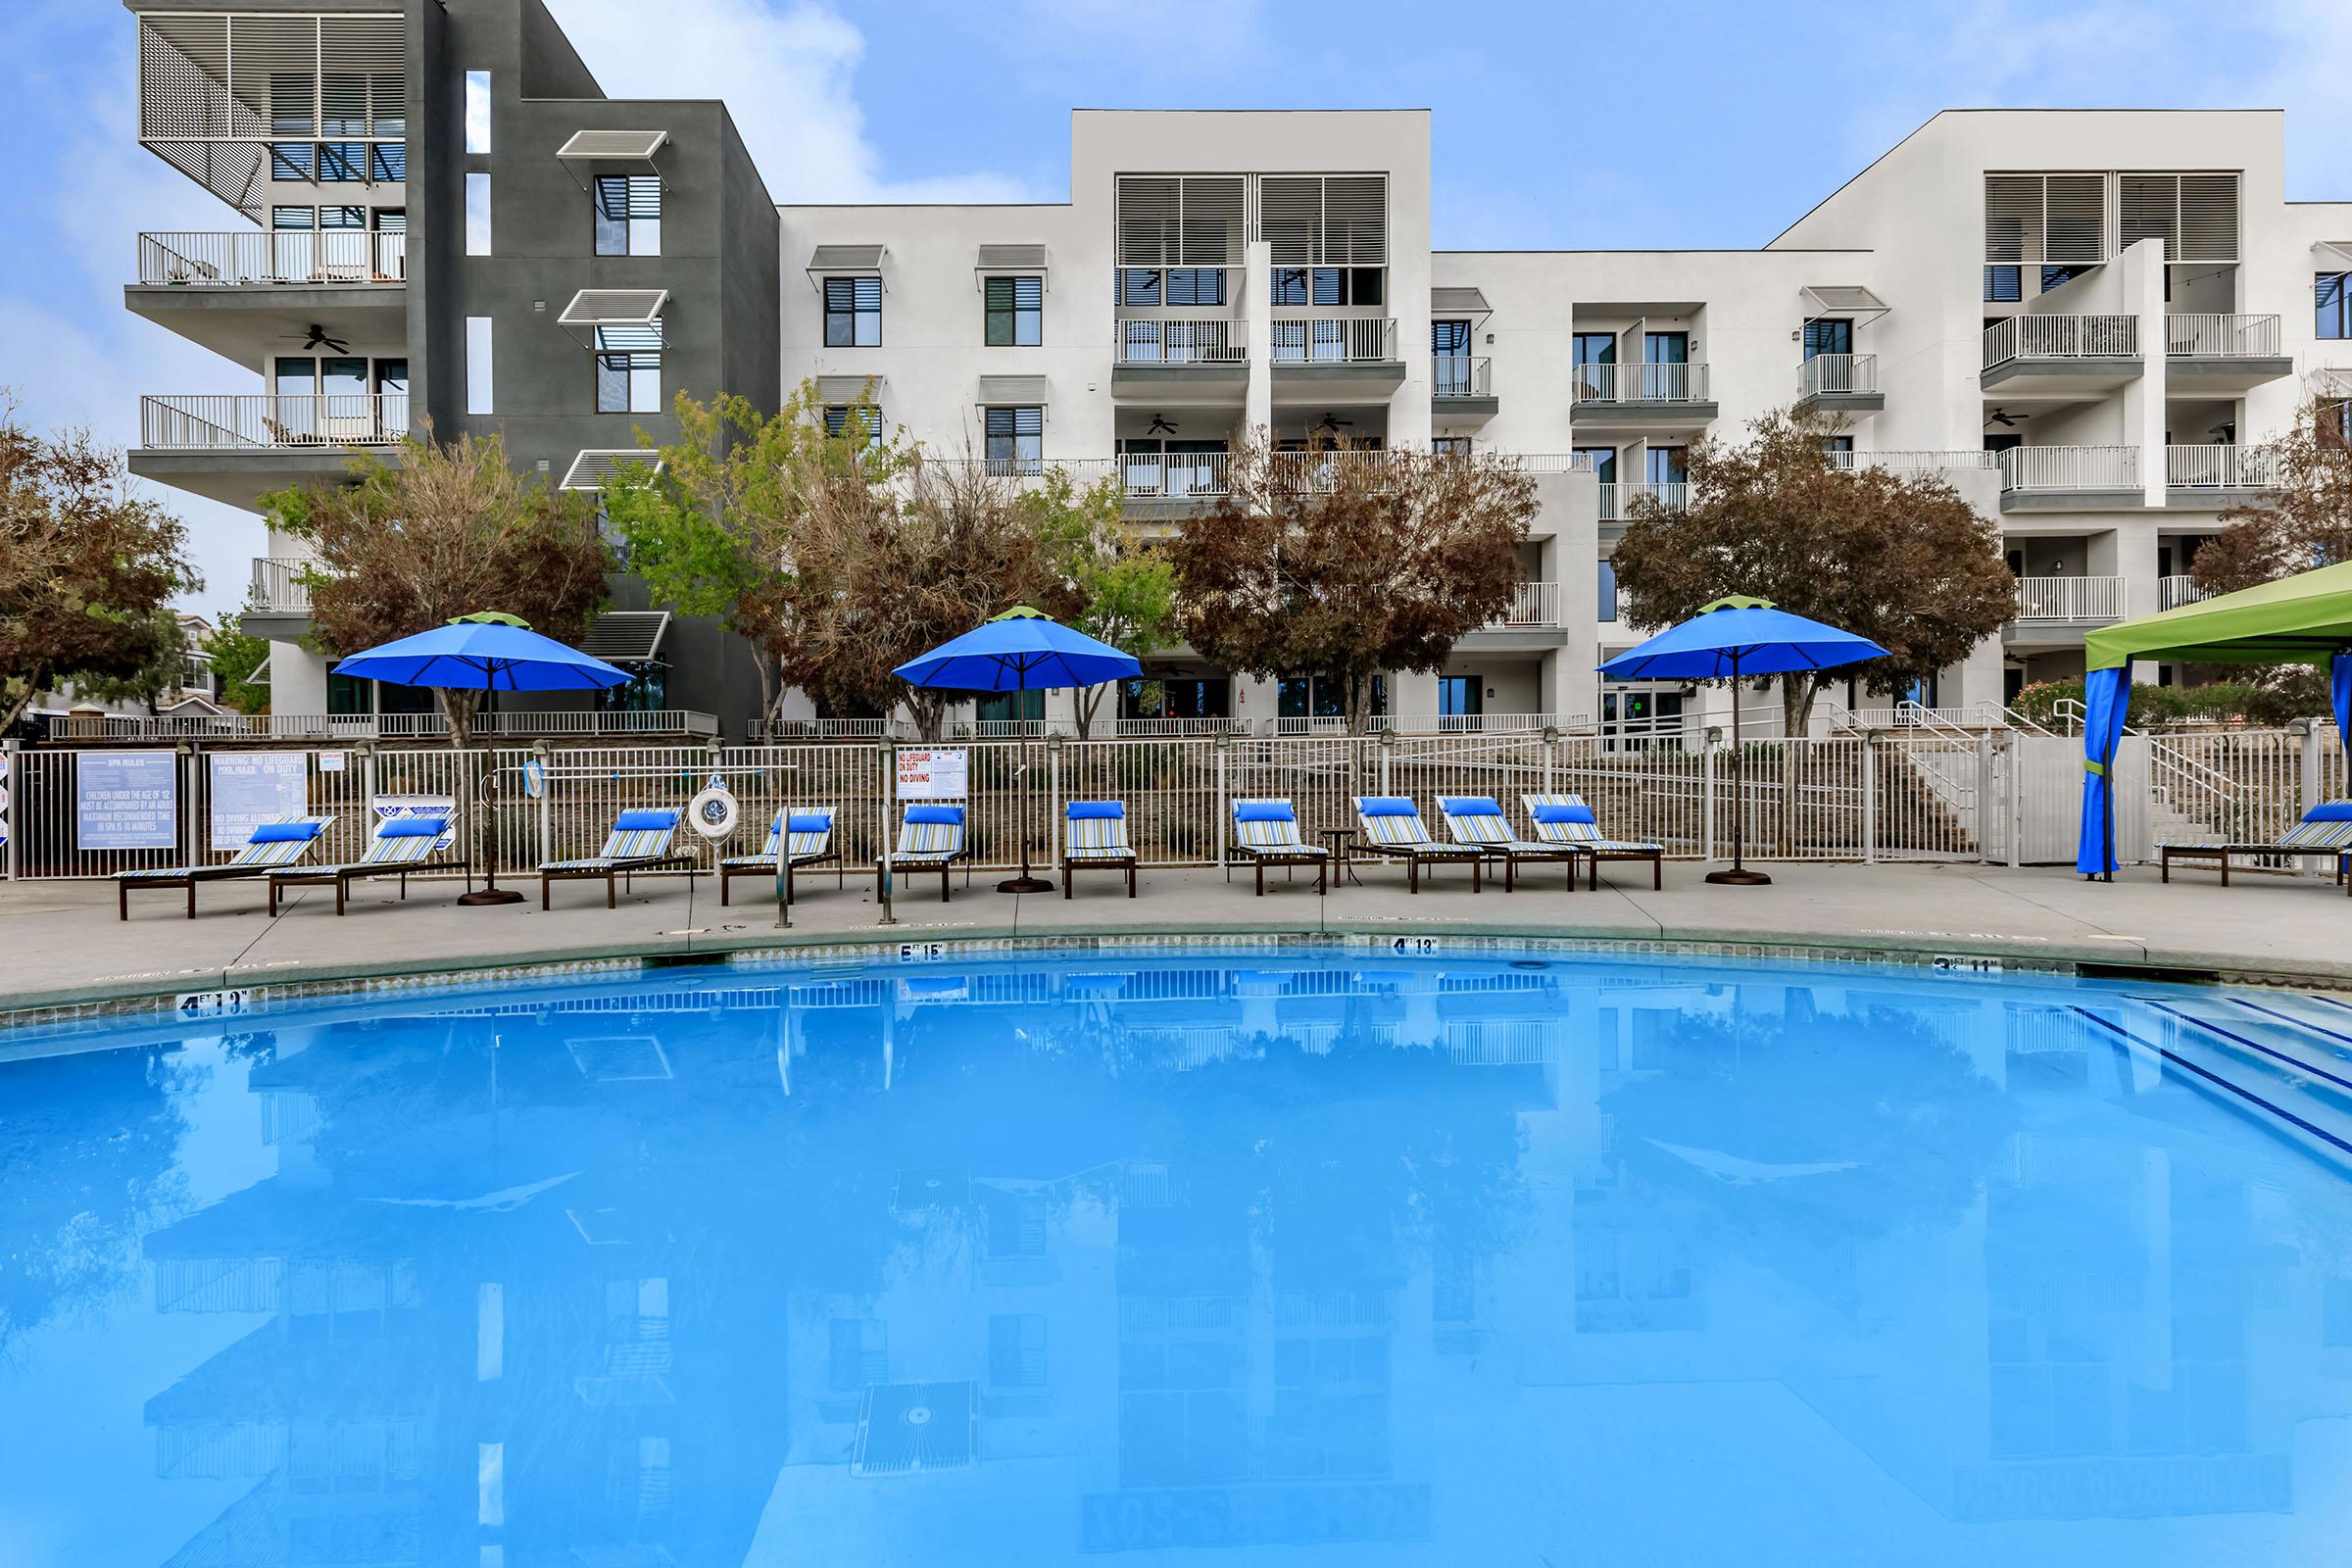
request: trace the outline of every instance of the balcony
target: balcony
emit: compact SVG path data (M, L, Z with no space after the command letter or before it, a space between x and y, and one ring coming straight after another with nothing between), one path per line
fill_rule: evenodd
M255 558L252 562L251 596L252 615L307 617L312 606L306 575L316 564L311 560L291 558Z
M2116 390L2142 374L2136 316L2018 315L1996 322L1983 332L1981 388L1984 395L2017 403L2077 401Z
M1705 364L1588 364L1574 367L1571 416L1574 425L1593 429L1669 432L1697 430L1716 418L1717 407L1710 397L1709 368Z
M357 354L400 355L406 345L406 233L355 229L282 231L148 231L137 238L135 280L123 288L127 310L223 357L247 364L258 363L288 337L300 343L313 325L323 322Z
M1869 413L1884 410L1885 400L1877 385L1875 355L1822 354L1804 360L1799 367L1797 403L1808 408L1834 413Z
M1229 318L1125 318L1116 322L1112 386L1114 394L1160 395L1177 388L1195 400L1207 393L1213 401L1242 402L1248 383L1247 322Z
M2139 451L2136 447L2053 445L2011 448L1998 454L2002 487L2000 505L2002 512L2107 510L2142 506L2146 501L2139 474Z
M1659 511L1680 512L1688 505L1690 487L1686 481L1604 483L1598 485L1598 519L1604 523L1620 523L1632 514L1638 501L1646 498L1654 502Z
M1403 382L1405 368L1398 354L1396 320L1372 318L1275 318L1270 323L1273 402L1294 407L1326 405L1333 402L1386 400Z
M2159 611L2168 611L2211 597L2210 593L2198 584L2191 575L2173 575L2159 578Z
M1556 581L1525 580L1516 585L1511 603L1501 615L1480 627L1465 639L1463 646L1470 650L1558 646L1566 626L1564 585Z
M2181 314L2165 316L2168 393L2228 393L2243 391L2266 381L2292 374L2293 361L2283 352L2280 317L2274 315Z
M1476 427L1498 411L1498 403L1492 386L1492 358L1438 355L1431 360L1432 417L1457 427Z
M2179 509L2219 510L2243 503L2277 488L2279 482L2277 455L2270 450L2229 444L2172 445L2166 449L2166 507Z
M399 284L405 282L406 233L346 229L291 232L241 231L191 231L142 232L137 238L138 285L198 288L305 285L337 286Z
M139 445L127 455L131 472L231 505L249 508L268 490L344 476L352 450L394 447L409 433L409 397L402 393L361 393L148 396L141 399Z
M2111 622L2126 617L2127 593L2123 576L2028 576L2017 578L2017 611L2013 622L2023 624L2057 624L2073 625Z

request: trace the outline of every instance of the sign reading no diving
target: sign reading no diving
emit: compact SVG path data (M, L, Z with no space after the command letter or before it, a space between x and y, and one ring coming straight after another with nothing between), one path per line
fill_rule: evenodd
M896 797L899 801L961 801L968 797L968 753L962 749L903 749L897 753Z

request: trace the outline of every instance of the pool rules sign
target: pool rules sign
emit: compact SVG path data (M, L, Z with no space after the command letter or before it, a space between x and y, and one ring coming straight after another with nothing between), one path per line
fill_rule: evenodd
M896 799L902 802L926 801L962 801L968 797L968 753L962 749L904 749L897 753Z

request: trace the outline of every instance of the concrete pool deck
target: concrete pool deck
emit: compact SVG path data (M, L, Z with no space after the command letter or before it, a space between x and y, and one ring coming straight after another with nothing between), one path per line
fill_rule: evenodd
M996 893L997 872L979 873L945 906L921 881L902 885L895 925L879 925L870 875L840 888L825 874L802 882L789 932L776 928L773 897L739 880L734 907L721 909L710 876L644 877L608 911L601 884L558 883L553 911L540 911L534 880L521 906L459 907L454 883L416 886L404 905L389 884L356 885L346 917L333 915L331 889L299 889L272 920L259 885L206 885L192 922L177 893L148 893L120 923L112 882L0 883L0 1013L124 1002L200 990L464 972L609 957L664 959L760 948L1019 938L1238 935L1503 938L1807 948L1857 954L1987 956L2064 965L2138 966L2238 979L2281 979L2352 986L2352 901L2323 878L2239 874L2226 891L2209 872L2161 885L2153 868L2126 868L2113 884L2087 883L2062 867L2013 869L1958 863L1774 863L1770 888L1709 887L1700 864L1669 862L1663 891L1650 890L1643 867L1613 865L1598 891L1564 892L1556 869L1536 868L1507 896L1494 883L1475 897L1459 868L1443 869L1412 898L1400 867L1363 865L1361 882L1317 898L1310 873L1290 881L1272 870L1266 897L1252 898L1246 870L1148 869L1132 902L1110 875L1082 876L1075 897Z

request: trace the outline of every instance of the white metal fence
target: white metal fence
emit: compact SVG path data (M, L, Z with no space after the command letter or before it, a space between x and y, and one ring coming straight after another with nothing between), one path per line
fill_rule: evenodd
M2013 315L1984 329L1982 364L1986 369L2015 360L2093 358L2132 358L2138 356L2137 317L2126 315Z
M137 244L137 281L144 285L206 287L274 284L387 283L405 281L405 232L353 229L141 232Z
M1335 734L976 740L966 744L968 831L977 872L1019 865L1025 839L1034 864L1051 865L1062 803L1078 798L1124 801L1134 844L1148 866L1215 866L1235 798L1274 795L1296 802L1303 834L1356 825L1348 797L1374 793L1411 796L1441 838L1440 796L1493 795L1516 820L1526 793L1576 791L1613 837L1660 843L1675 858L1729 857L1738 816L1749 856L1762 859L2065 861L2073 859L2082 775L2079 737L1920 724L1815 738L1749 738L1739 749L1695 740L1632 749L1592 734L1546 741L1540 730L1375 738ZM740 827L723 854L756 851L777 809L830 807L837 846L851 869L873 864L896 824L891 743L589 747L551 754L543 797L524 794L521 749L297 752L306 810L337 818L312 858L320 862L358 858L379 814L415 807L460 808L476 856L491 844L507 871L595 852L623 808L684 806L717 772L741 801ZM2346 792L2342 755L2332 727L2129 735L2118 758L2118 853L2127 861L2149 858L2163 839L2264 842L2289 827L2312 803ZM13 756L7 870L19 878L104 878L128 868L219 861L243 842L216 819L214 753L170 753L172 842L134 850L85 847L82 836L101 825L76 783L83 757L122 758L115 751L25 750ZM499 769L499 802L483 805L482 780Z
M1799 366L1799 398L1876 393L1876 355L1821 354L1805 359Z
M2279 357L2281 353L2281 317L2273 315L2182 313L2165 316L2168 356L2188 358Z
M2009 448L1998 454L2004 491L2133 489L2140 484L2137 447L2127 446L2049 445Z
M160 395L141 397L141 446L158 450L210 450L263 447L364 446L396 444L410 432L409 398L403 393L247 394Z
M2268 449L2220 444L2169 445L2166 450L2168 488L2274 488L2278 482L2278 454Z
M1653 402L1703 402L1708 399L1709 373L1705 363L1631 363L1623 364L1583 364L1573 367L1572 401L1578 403Z

